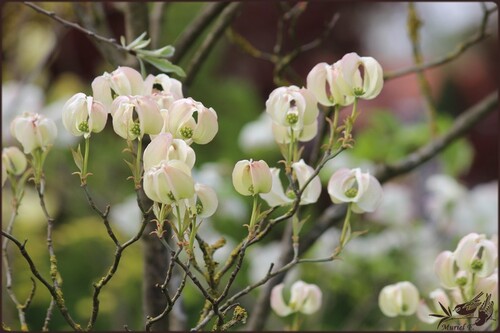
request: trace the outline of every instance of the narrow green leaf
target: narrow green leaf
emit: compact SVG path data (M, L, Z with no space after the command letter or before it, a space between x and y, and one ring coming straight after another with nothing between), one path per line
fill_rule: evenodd
M149 63L164 72L167 73L173 72L179 76L184 77L185 73L182 68L173 64L169 61L165 59L161 59L152 57L139 55L143 60Z
M78 145L78 147L76 151L72 149L71 150L73 157L75 163L77 167L80 171L82 171L83 165L83 157L81 152L80 145Z
M127 46L127 48L132 49L136 47L139 43L141 43L146 36L147 32L144 32L139 36Z
M139 53L144 55L145 56L149 56L159 58L167 58L173 55L175 51L175 50L174 46L168 45L164 47L159 49L153 50L140 50Z

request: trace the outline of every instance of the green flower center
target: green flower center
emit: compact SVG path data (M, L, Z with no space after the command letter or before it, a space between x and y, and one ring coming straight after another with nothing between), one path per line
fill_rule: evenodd
M345 192L345 195L349 198L353 198L357 195L358 191L359 190L355 188L351 188Z
M177 201L176 200L173 193L171 192L168 193L168 198L173 201Z
M482 261L479 259L474 259L471 264L471 267L474 272L476 272L480 271L483 267L483 261Z
M192 138L193 134L193 130L189 127L184 127L180 129L180 134L181 134L183 138L188 139Z
M139 123L136 122L132 127L130 131L131 131L131 133L137 136L139 136L141 134L140 127Z
M295 113L288 113L286 117L286 120L288 124L293 125L297 123L298 121L298 115Z
M83 122L78 125L78 129L80 132L87 133L89 132L89 126L87 121L85 121Z
M357 96L361 96L366 92L362 89L364 88L359 87L358 88L354 88L354 95Z
M196 214L198 215L202 213L203 211L203 205L201 203L197 203L196 206Z

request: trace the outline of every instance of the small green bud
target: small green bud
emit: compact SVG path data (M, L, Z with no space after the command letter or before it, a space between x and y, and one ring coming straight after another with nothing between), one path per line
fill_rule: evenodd
M461 287L465 286L467 283L467 277L462 276L462 277L457 278L456 280L456 284Z
M474 272L476 272L480 271L483 267L483 261L482 261L479 259L474 259L471 264L471 267Z

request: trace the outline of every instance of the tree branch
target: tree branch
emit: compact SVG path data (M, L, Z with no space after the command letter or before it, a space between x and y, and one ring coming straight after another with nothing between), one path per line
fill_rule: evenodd
M196 19L191 22L177 39L175 43L175 47L176 51L171 60L174 64L180 62L187 52L192 46L196 40L213 20L221 13L223 9L227 7L230 3L226 2L215 2L206 5Z
M237 2L232 2L223 10L219 18L211 30L206 37L196 53L195 53L187 67L186 73L186 77L183 83L185 86L190 86L202 63L206 58L232 20L243 3Z
M491 10L484 10L484 13L481 25L476 34L471 37L464 42L460 43L455 49L455 50L446 55L442 57L426 63L399 70L389 72L384 74L384 80L389 80L400 77L410 74L439 66L447 63L457 58L469 48L474 45L478 43L484 39L490 36L490 34L486 32L487 23L490 15L498 9L495 8Z
M74 322L69 313L65 305L64 300L58 292L55 287L52 286L39 272L31 257L27 252L25 247L27 240L23 243L22 243L10 234L2 230L1 232L2 236L7 238L13 242L16 245L28 264L33 275L45 286L52 296L56 300L56 304L60 312L65 319L72 328L76 331L83 331L80 325Z
M78 24L64 19L56 15L56 12L48 11L38 6L31 2L24 2L24 4L30 7L36 11L51 18L56 21L69 28L75 29L83 33L97 41L100 42L112 45L117 49L135 56L135 52L127 49L120 44L113 38L107 38L99 35L89 30L84 28Z
M455 121L453 126L445 133L427 145L421 148L412 154L391 165L383 165L378 167L374 175L381 183L383 183L397 176L406 174L438 154L463 135L488 114L493 111L498 107L498 96L496 92L491 94L459 116ZM342 221L346 212L346 205L332 205L323 212L309 232L301 238L299 250L302 254L307 251L327 229ZM266 284L254 306L247 329L257 331L262 330L269 314L269 299L272 288L276 285L282 282L287 273L285 273L271 280ZM286 247L277 266L282 267L293 258L293 252L290 247Z

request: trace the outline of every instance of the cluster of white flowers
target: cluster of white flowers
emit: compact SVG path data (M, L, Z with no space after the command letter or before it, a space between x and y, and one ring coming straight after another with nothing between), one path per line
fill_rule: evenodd
M384 287L379 296L379 305L382 312L389 317L394 317L400 315L411 315L416 314L419 319L426 323L433 323L440 319L429 314L445 315L442 307L460 312L460 305L482 295L491 295L485 299L498 300L498 241L496 235L489 239L484 235L480 235L476 233L470 233L460 240L454 252L444 251L437 256L434 265L435 272L440 281L441 285L444 289L438 288L430 292L426 299L420 299L417 288L411 282L403 282ZM494 301L492 310L497 311L499 305Z
M307 76L307 88L294 86L279 87L272 91L266 103L266 112L272 120L272 128L274 139L278 144L291 145L300 141L311 141L318 133L318 103L327 106L337 105L344 106L353 103L357 98L372 99L379 94L383 86L382 68L376 60L370 57L360 57L355 53L349 53L332 65L321 63L315 66ZM244 195L259 195L272 207L290 204L294 201L296 192L290 187L285 190L280 179L280 168L271 168L263 161L253 162L246 160L237 163L233 172L233 183L237 191ZM381 202L382 190L378 181L372 176L357 169L350 170L343 168L334 173L330 179L328 190L333 203L352 203L352 211L356 213L373 212ZM309 181L315 170L301 159L290 164L293 174L302 191L300 205L312 204L318 200L322 189L319 177L315 176ZM292 160L290 155L287 160Z
M186 213L192 218L199 217L203 218L211 216L216 210L218 202L215 192L207 185L196 183L191 175L196 158L194 150L189 146L193 143L202 144L209 143L215 136L218 130L217 114L212 108L208 108L191 98L184 98L181 82L164 74L150 75L143 79L140 73L130 67L119 67L115 71L101 75L92 82L93 97L78 93L68 100L63 109L63 123L67 130L75 135L84 135L87 139L92 132L99 132L103 130L109 113L111 114L113 129L120 136L128 141L143 140L144 135L149 135L153 139L144 150L143 161L143 186L145 194L157 204L177 206L180 215L176 217L182 221ZM158 216L160 209L154 209L160 221L166 216Z

